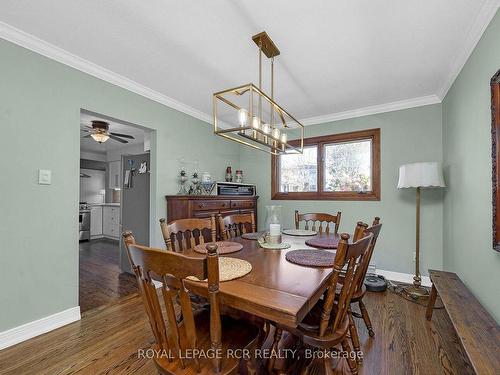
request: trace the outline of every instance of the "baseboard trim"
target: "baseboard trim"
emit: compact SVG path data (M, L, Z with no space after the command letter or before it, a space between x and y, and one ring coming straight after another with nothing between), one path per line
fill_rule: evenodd
M412 274L403 273L377 269L376 272L379 275L383 276L387 279L393 281L401 282L403 283L412 284L414 275ZM421 276L422 279L421 282L423 286L429 287L431 286L431 282L429 277L427 276Z
M66 325L81 319L80 311L80 307L77 306L43 318L19 326L0 333L0 350L4 349L22 342L48 332Z

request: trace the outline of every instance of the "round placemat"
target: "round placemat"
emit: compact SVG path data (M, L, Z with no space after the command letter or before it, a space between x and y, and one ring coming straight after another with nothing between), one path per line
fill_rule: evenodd
M313 236L317 234L317 231L308 230L302 229L284 229L283 232L283 234L294 236Z
M288 251L285 256L287 260L293 263L305 266L324 267L329 267L333 266L334 262L335 254L327 251L310 249L301 249L297 250Z
M219 241L214 243L218 246L217 250L219 255L233 253L238 251L242 249L243 245L239 243L235 242L223 241ZM192 249L198 253L207 254L206 245L210 243L204 243L206 244L201 244L197 245Z
M238 278L242 277L251 272L253 266L248 261L240 259L228 257L219 257L219 281L222 282L229 281ZM186 278L193 281L201 281L194 276L190 276ZM202 280L205 282L208 280Z
M312 238L305 241L305 244L312 247L324 249L337 249L339 243L340 237L341 236L335 235L329 235L325 237L322 237Z
M292 244L283 242L279 244L271 244L264 242L259 241L259 246L265 249L270 249L275 250L286 249L291 247L291 245Z
M263 231L260 232L246 233L241 236L243 239L252 240L257 240L265 234L265 232L261 232Z

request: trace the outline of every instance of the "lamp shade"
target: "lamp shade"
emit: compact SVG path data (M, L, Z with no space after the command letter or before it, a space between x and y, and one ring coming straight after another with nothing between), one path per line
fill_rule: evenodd
M416 163L413 163L401 165L399 169L399 175L398 188L437 187L445 187L442 171L439 162L420 162Z

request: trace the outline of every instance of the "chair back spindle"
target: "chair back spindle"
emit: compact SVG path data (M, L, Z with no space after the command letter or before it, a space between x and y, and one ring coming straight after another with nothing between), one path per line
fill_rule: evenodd
M358 281L358 284L354 292L359 292L362 290L364 282L368 269L371 260L377 241L379 235L382 227L379 216L374 218L371 228L367 224L363 224L363 229L360 233L361 237L365 236L370 233L374 234L370 246L367 251L363 256L361 263L361 269L362 267L361 275Z
M323 309L319 326L319 333L322 337L330 327L332 332L336 331L344 321L347 312L350 306L350 301L355 290L359 279L362 273L361 261L363 256L368 250L374 235L370 233L351 244L348 242L350 237L348 233L343 233L339 242L334 261L333 272L323 305ZM340 294L335 309L335 317L334 321L330 323L330 318L335 302L335 296L338 285L340 289ZM363 226L358 224L356 232L361 231ZM339 283L342 276L342 284Z
M223 217L220 213L218 216L219 227L224 240L228 240L232 238L239 237L243 234L248 233L252 233L256 232L256 227L254 214L253 212L248 214L240 214L230 215Z
M175 220L167 224L164 218L160 219L160 226L167 250L178 252L191 248L199 244L205 244L207 241L216 242L216 230L215 217L213 214L210 218L202 219L195 218Z
M340 224L341 216L341 212L337 212L337 215L332 215L324 213L305 213L301 214L299 211L295 211L295 225L298 230L300 226L300 222L305 222L304 229L309 230L318 231L319 233L323 233L330 234L330 226L332 223L334 230L334 234L337 235Z

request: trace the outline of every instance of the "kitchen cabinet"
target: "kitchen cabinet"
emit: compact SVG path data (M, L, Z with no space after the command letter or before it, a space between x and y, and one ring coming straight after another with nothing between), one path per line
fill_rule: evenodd
M120 208L117 206L108 206L104 205L103 208L103 216L102 227L103 235L114 239L118 239L120 235L119 222L120 224Z
M109 184L108 184L110 189L121 189L122 180L121 165L121 161L112 161L108 163L108 176Z
M103 206L92 206L91 209L90 235L92 239L92 237L102 236L103 232Z

